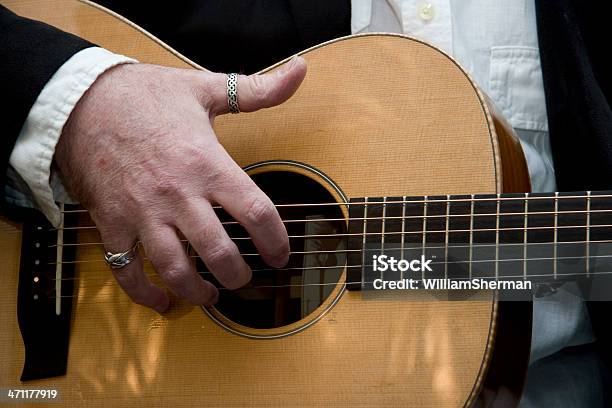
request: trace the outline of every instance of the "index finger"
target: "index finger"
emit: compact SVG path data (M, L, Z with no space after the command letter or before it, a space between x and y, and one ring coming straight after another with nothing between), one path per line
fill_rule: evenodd
M212 199L217 203L245 228L251 237L260 255L267 264L274 267L282 267L287 264L289 257L289 241L286 228L275 206L269 198L253 181L231 158L224 149L220 153L233 163L227 167L223 183L218 183L219 187L212 192Z

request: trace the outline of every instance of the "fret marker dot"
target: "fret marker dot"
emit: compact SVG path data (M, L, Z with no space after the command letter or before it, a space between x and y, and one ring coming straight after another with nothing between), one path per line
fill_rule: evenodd
M39 300L37 299L39 298L37 294L35 294L34 296L33 294L33 299L35 300Z
M34 280L33 278L34 283L38 283L39 282L39 278L37 275L35 278L34 276Z
M35 266L36 265L39 265L40 261L38 259L34 261Z

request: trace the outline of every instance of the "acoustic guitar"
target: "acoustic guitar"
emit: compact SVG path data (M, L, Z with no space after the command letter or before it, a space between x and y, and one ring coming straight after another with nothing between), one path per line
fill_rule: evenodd
M22 224L0 219L0 263L2 270L0 293L0 403L15 403L8 394L34 405L52 401L69 407L198 406L410 406L418 407L513 406L519 401L529 357L532 303L501 301L494 290L374 291L367 279L372 250L416 251L414 259L430 260L434 276L451 281L478 277L499 282L510 276L523 281L556 282L585 271L597 272L590 243L610 241L604 213L611 208L610 194L598 193L530 194L526 163L516 137L467 74L453 59L431 45L401 35L373 34L340 38L301 52L310 67L303 85L286 104L259 112L217 118L214 129L225 148L275 202L290 234L292 256L286 268L274 270L261 262L243 229L218 209L219 215L253 269L253 280L243 290L222 290L216 307L200 308L176 300L164 317L132 303L117 285L103 261L103 245L85 209L63 206L63 226L55 230L36 212L29 213ZM189 69L203 69L131 22L93 3L72 0L1 0L4 5L21 15L47 22L108 49L150 63ZM203 277L215 281L186 242L185 247ZM573 262L563 262L564 244L573 244ZM156 279L151 266L145 261L146 273ZM286 60L266 69L273 72Z

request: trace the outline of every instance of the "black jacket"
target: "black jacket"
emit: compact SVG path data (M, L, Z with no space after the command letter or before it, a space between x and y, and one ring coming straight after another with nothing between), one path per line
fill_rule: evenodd
M550 135L557 185L559 191L612 190L612 64L612 58L608 55L609 41L607 26L612 7L611 3L577 0L537 0L536 5L539 41ZM612 302L587 302L593 328L597 337L596 348L607 366L612 369L612 326L610 322ZM612 405L612 396L606 395L608 403Z

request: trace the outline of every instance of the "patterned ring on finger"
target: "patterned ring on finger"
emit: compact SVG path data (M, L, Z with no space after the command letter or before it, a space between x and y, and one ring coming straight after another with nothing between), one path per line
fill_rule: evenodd
M139 241L137 239L128 251L113 253L105 250L105 254L104 256L106 264L112 269L122 269L134 260L138 254Z
M237 86L237 82L238 76L236 73L228 73L227 76L227 92L228 104L229 112L235 114L240 113L240 110L238 102Z

